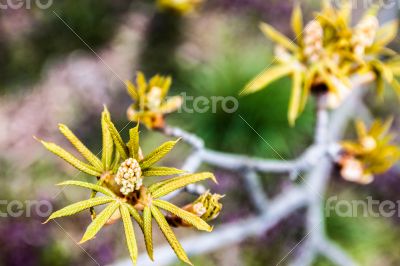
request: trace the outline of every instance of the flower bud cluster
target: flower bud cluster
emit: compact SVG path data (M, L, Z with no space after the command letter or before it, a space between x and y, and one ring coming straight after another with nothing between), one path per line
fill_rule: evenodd
M130 159L125 160L120 166L115 176L115 180L117 184L121 186L120 191L125 196L132 192L136 190L139 190L142 185L143 180L142 177L142 172L138 162L134 159L132 158L128 158Z
M323 50L323 30L319 22L315 20L313 20L308 23L305 28L304 33L304 56L307 58L308 62L312 63L316 62L321 58Z

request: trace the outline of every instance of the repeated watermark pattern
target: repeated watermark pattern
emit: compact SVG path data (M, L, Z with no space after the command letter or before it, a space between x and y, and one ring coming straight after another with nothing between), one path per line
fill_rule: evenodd
M27 200L23 201L19 200L0 200L0 218L6 218L10 217L15 218L24 217L29 218L33 216L38 217L47 218L51 214L53 210L53 206L50 201L46 200Z
M400 6L400 0L330 0L331 3L335 6L340 8L350 3L353 10L354 9L358 9L365 10L375 6L381 9L390 9L395 8Z
M365 199L361 200L348 200L338 199L337 195L327 199L325 209L325 216L328 217L335 216L344 218L363 217L372 217L376 218L381 217L387 218L396 217L400 217L400 200L395 201L387 200L382 200L382 201L374 199L370 196Z
M49 9L53 4L53 0L0 0L0 10L11 10L26 9L30 10L30 9L34 8L43 9L41 10Z
M191 114L196 113L208 113L206 112L215 113L220 112L229 113L233 113L237 111L239 107L239 103L238 99L233 96L212 96L208 97L204 96L191 96L184 92L179 95L182 97L183 102L181 106L177 111L179 113L187 113Z

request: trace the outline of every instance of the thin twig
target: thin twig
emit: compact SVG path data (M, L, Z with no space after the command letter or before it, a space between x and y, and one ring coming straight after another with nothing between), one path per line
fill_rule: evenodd
M255 171L246 171L244 174L245 183L248 191L248 194L251 198L255 207L256 207L257 212L261 214L267 212L269 200L267 198L263 189L263 187L258 175Z

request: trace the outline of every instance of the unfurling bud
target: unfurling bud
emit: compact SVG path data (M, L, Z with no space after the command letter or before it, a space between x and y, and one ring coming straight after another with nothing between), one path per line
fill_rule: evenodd
M306 26L304 30L304 56L307 58L308 62L313 63L317 61L321 58L323 50L323 30L319 22L314 20L309 22Z
M194 203L194 205L202 204L198 206L204 207L202 208L197 207L199 208L197 209L204 210L206 211L202 214L199 212L200 216L203 220L208 221L215 219L219 214L222 209L223 205L218 201L225 196L217 194L212 194L208 191L207 191L198 198Z
M345 155L340 159L339 164L341 168L340 173L343 178L348 181L363 184L368 184L372 182L374 177L370 174L365 172L365 168L361 161L350 155Z
M199 217L205 221L210 221L216 218L219 214L223 207L219 200L225 196L217 194L212 194L208 191L203 193L199 198L192 203L185 206L182 209L195 215ZM190 227L191 225L175 215L171 214L166 217L168 222L171 226L178 227Z
M379 22L375 16L369 15L362 19L355 28L351 42L353 47L353 52L358 56L363 56L366 48L371 46L373 43L375 39L376 34L379 27Z
M373 137L370 136L366 136L361 139L360 138L360 142L362 146L366 152L370 152L374 150L377 146L377 142L376 141Z
M119 185L121 186L120 191L125 196L132 192L136 190L139 190L142 185L142 180L143 182L141 169L138 162L134 159L132 158L128 158L130 159L125 160L120 166L115 176L115 182Z

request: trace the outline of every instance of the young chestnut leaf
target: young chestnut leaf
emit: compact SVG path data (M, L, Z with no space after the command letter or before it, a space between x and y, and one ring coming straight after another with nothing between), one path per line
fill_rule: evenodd
M97 216L88 227L82 238L79 243L80 244L81 244L93 238L101 229L106 223L108 220L120 206L120 202L116 201L114 201L114 202L110 204L101 212L97 215Z
M94 176L100 176L101 172L97 170L92 166L81 161L71 154L59 146L53 143L47 142L46 142L42 140L40 142L43 144L45 148L61 158L79 170L87 174Z
M143 159L140 163L141 168L144 169L148 168L153 165L167 155L173 148L179 140L179 139L175 141L169 141L164 143L159 147L153 151Z
M61 209L51 214L51 216L43 223L48 223L49 221L53 219L72 215L93 207L109 203L116 200L110 197L96 197L98 198L93 198L75 203Z
M136 242L136 239L132 222L130 217L130 213L127 207L123 204L122 203L119 207L124 227L126 239L126 241L131 259L133 264L136 265L136 262L138 254L138 250Z
M153 201L153 204L158 207L167 211L179 217L185 221L199 230L211 232L212 231L212 227L199 217L176 206L166 201L157 199Z
M162 186L157 188L151 193L153 198L159 198L168 194L176 190L184 187L190 184L198 182L204 180L208 179L212 179L216 184L217 182L214 175L213 174L208 172L204 172L204 173L191 174L182 176L176 178L175 177L173 181L168 182Z
M179 259L186 263L190 265L193 265L190 261L180 243L177 239L175 235L169 225L164 216L158 208L154 206L150 207L151 212L159 227L169 243L172 248Z
M103 186L98 185L86 182L70 180L71 181L65 181L58 184L56 185L61 186L63 186L72 185L90 189L101 193L110 197L116 197L116 195L109 189Z
M152 261L153 260L154 260L153 254L153 250L152 231L152 215L151 210L149 206L146 206L143 211L143 219L144 223L143 230L145 241L146 248L148 255Z

